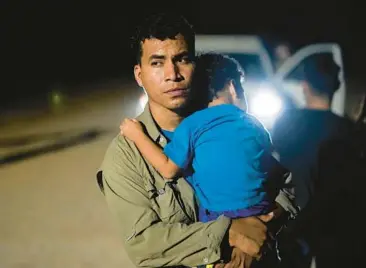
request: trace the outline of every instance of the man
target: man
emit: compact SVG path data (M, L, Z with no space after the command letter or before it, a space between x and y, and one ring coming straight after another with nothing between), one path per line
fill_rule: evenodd
M304 62L303 69L303 77L301 77L306 105L306 109L292 109L286 112L276 121L272 131L272 138L275 149L279 154L281 159L281 163L292 172L296 195L296 203L300 208L304 208L309 200L313 191L313 175L316 171L317 153L320 145L325 141L340 137L347 135L351 125L350 121L331 112L331 105L333 97L340 84L338 76L340 69L330 54L311 56Z
M135 145L121 136L117 136L108 147L98 178L99 184L103 190L109 207L121 227L122 236L127 254L137 267L169 267L186 266L191 267L214 263L224 259L225 253L232 247L236 247L248 254L255 257L260 255L260 251L267 238L267 228L265 224L285 209L293 214L296 213L284 192L276 199L282 205L274 212L259 219L255 217L233 220L223 216L214 221L206 223L197 222L197 206L192 188L185 179L179 179L169 183L157 173L139 153ZM137 53L137 63L134 68L135 79L139 85L144 88L148 96L148 102L143 113L137 119L144 125L146 132L154 142L164 147L169 137L185 116L190 96L190 83L194 69L195 39L194 33L188 22L180 16L173 14L159 14L148 17L138 30L134 40ZM236 253L230 267L239 267L235 264L242 265L240 255Z
M353 221L346 217L340 216L334 221L330 221L333 215L340 214L355 215L362 211L366 211L366 203L364 197L364 190L366 186L366 131L365 118L366 114L365 99L364 97L359 105L358 116L354 118L356 122L347 136L327 141L320 146L319 151L317 175L318 177L314 184L314 194L301 218L302 222L311 228L305 229L307 236L316 259L316 263L317 267L345 267L362 262L364 258L364 242L366 238L366 234L362 231L364 223L357 221ZM342 256L342 258L334 258L334 256Z
M288 43L284 42L283 43L279 43L275 48L274 52L275 58L275 63L276 69L279 69L282 65L291 55L292 54L290 45Z
M310 57L304 62L302 82L304 95L306 100L306 109L292 109L284 113L275 123L272 133L273 144L280 157L280 162L292 172L296 195L296 204L300 207L301 212L292 226L290 235L291 239L298 238L301 253L295 251L295 246L287 247L285 262L289 262L288 267L306 267L314 255L315 245L322 243L320 239L321 232L317 231L325 222L328 229L334 226L329 216L342 210L337 202L329 201L335 197L334 192L339 184L334 176L330 179L326 179L323 171L326 165L324 161L319 161L324 154L323 145L332 142L333 153L335 148L333 141L346 138L352 127L352 123L347 119L339 116L331 112L331 105L334 94L340 85L339 74L340 68L334 61L331 54L319 55ZM342 155L342 150L336 151L338 155ZM332 244L331 239L324 244ZM337 165L335 158L332 165ZM343 185L346 178L342 177ZM339 194L336 199L341 200ZM326 215L328 216L328 220L324 220Z

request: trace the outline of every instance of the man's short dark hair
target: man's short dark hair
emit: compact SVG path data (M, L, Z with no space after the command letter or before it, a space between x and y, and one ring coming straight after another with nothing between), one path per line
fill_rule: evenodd
M340 68L333 58L333 54L320 54L311 56L304 61L303 69L304 73L303 79L311 86L313 93L320 96L324 96L332 100L334 94L340 86L340 82L339 78Z
M175 39L178 34L182 35L187 43L189 52L191 52L193 57L195 53L195 33L192 26L182 15L171 12L165 13L156 13L152 14L145 18L143 22L137 27L135 34L132 38L132 48L136 57L137 63L141 64L142 50L142 43L147 39L158 39L162 41L169 39Z
M212 101L217 96L219 92L223 90L227 84L231 81L233 82L236 92L239 98L244 98L244 90L241 83L244 76L244 71L238 61L226 55L217 53L204 53L196 56L196 65L194 75L193 74L192 87L194 92L199 93L200 97L204 99L208 102Z

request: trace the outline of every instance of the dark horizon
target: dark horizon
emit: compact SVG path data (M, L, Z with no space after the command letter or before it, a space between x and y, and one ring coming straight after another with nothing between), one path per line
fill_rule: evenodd
M338 42L342 47L345 64L345 72L347 76L361 76L363 62L366 58L364 49L366 42L357 30L362 26L360 12L349 2L335 3L331 1L307 1L295 7L293 1L278 1L274 3L245 3L231 0L225 1L225 5L206 0L181 2L179 7L172 7L172 1L161 1L157 4L151 1L139 2L126 3L122 1L110 0L96 3L67 1L19 1L15 4L10 1L1 2L3 13L1 55L4 70L1 88L1 94L7 99L27 97L43 91L51 85L80 83L132 75L133 56L129 49L129 38L136 24L146 13L154 10L173 9L182 12L195 27L196 33L241 34L258 34L272 41L289 41L295 48L314 42ZM141 11L142 6L145 6L145 11Z

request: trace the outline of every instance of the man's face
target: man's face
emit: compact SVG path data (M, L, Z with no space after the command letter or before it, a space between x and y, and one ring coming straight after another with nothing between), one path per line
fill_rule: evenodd
M191 80L194 69L194 65L190 56L194 53L189 53L187 44L182 35L177 35L175 39L167 39L163 41L156 39L146 39L142 45L142 49L141 64L136 65L134 69L135 78L138 84L146 90L150 104L160 106L170 110L182 108L187 102L189 97Z

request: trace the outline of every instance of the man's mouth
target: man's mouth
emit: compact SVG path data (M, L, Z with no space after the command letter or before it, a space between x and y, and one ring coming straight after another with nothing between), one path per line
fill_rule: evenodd
M167 90L165 93L173 97L177 97L186 96L188 93L189 92L187 88L172 88L174 89Z

